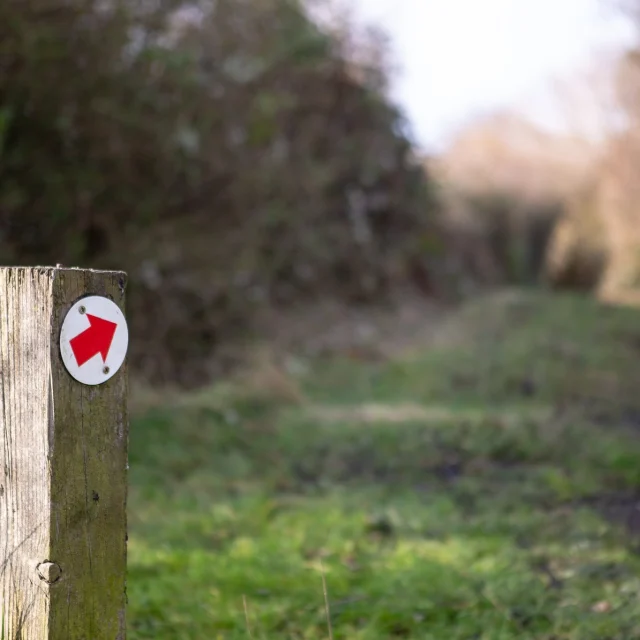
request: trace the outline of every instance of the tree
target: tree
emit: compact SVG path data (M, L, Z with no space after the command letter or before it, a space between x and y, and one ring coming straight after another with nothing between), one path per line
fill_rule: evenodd
M123 267L132 274L131 315L134 364L152 379L206 380L210 356L236 331L250 325L255 303L284 303L300 296L327 292L362 301L380 296L420 253L432 209L429 184L403 132L403 118L384 93L385 70L374 46L362 59L349 53L348 39L320 29L298 0L221 0L186 4L171 0L9 0L0 5L0 259L14 263L56 263Z

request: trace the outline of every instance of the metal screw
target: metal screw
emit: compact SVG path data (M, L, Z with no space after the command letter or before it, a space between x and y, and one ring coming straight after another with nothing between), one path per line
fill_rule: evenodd
M108 374L110 370L111 369L107 366L106 365L103 369L103 372L104 374Z
M84 306L80 306L79 309L80 314L84 314L86 311L86 307Z
M62 572L61 567L55 562L46 561L37 565L37 570L40 578L49 584L52 584L56 582L60 579Z

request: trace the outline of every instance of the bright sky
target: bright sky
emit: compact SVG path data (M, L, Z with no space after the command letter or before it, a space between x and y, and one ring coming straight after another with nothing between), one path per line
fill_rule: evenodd
M563 75L585 62L591 52L631 38L630 26L611 9L611 0L585 0L350 0L360 17L382 25L391 37L394 59L401 71L393 86L394 96L408 116L419 145L436 149L462 124L475 114L517 102L522 104L542 92L553 76ZM553 114L539 109L534 119L552 124Z

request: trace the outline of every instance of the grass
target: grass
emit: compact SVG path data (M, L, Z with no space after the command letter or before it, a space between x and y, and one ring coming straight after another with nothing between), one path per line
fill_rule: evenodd
M498 296L470 305L446 322L429 349L381 365L336 359L313 362L297 379L306 400L297 404L231 385L144 409L131 425L129 580L129 637L134 640L249 639L330 639L375 640L402 638L432 640L596 640L640 638L640 512L635 507L640 487L640 313L628 309L608 308L576 297Z

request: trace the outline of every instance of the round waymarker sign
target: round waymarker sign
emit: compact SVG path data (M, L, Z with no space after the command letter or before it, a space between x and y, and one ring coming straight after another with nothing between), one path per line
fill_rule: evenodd
M100 296L88 296L75 303L68 312L63 322L60 337L60 349L63 362L70 375L79 382L86 385L97 385L105 382L115 374L124 362L128 345L128 330L125 318L119 307L110 299Z

